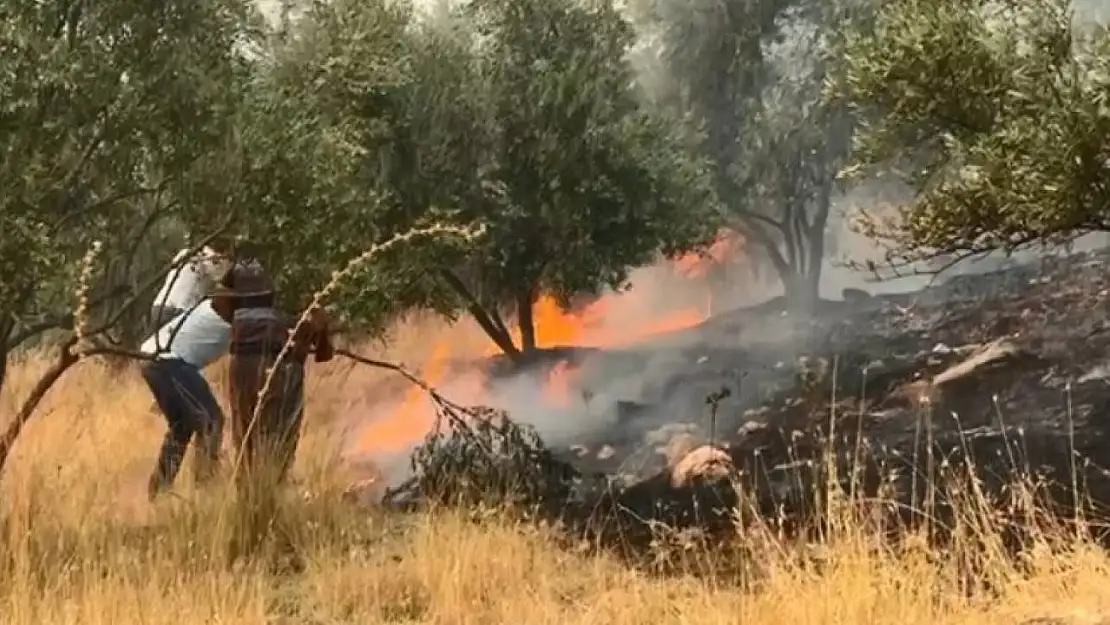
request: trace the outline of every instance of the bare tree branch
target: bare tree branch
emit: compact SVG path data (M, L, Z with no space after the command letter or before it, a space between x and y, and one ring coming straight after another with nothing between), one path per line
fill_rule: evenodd
M74 322L74 313L69 313L64 315L49 318L25 327L12 335L5 343L5 350L10 351L17 348L24 343L46 332L57 329L66 330L72 330ZM120 285L108 293L91 299L89 303L89 311L95 310L112 300L125 295L130 292L130 287Z

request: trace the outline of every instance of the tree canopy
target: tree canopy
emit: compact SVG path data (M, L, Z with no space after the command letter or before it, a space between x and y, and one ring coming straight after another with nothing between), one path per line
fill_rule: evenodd
M173 193L195 163L222 143L231 127L228 113L242 63L234 47L248 32L249 15L236 2L172 3L154 7L128 0L114 0L94 4L62 2L3 2L0 23L0 181L5 191L0 201L0 328L4 353L41 330L68 326L79 259L97 242L110 252L102 256L103 273L110 283L92 295L105 301L109 292L125 297L135 296L135 259L148 251L143 244L160 235L186 208Z
M630 25L609 2L581 3L573 0L475 1L435 21L416 22L411 11L396 5L341 1L316 5L305 17L296 40L276 59L273 81L292 118L307 117L304 146L280 152L279 170L299 169L282 184L301 179L302 188L270 194L285 205L260 212L261 221L280 214L289 234L268 237L291 289L311 284L319 270L391 233L439 220L483 225L487 236L466 246L440 240L398 249L346 287L351 322L375 329L388 315L416 307L432 308L450 316L466 310L509 356L535 349L530 308L542 293L565 300L578 293L623 286L630 268L652 262L659 254L677 254L711 241L717 225L706 168L683 148L664 118L653 115L639 100L626 52L634 36ZM508 328L506 311L515 316L521 329L516 344Z
M61 1L5 4L0 79L5 233L0 249L5 354L42 330L71 331L80 258L98 244L92 307L111 343L134 331L175 249L217 233L245 240L244 247L271 267L281 294L289 306L301 306L348 260L400 232L438 222L482 226L486 235L478 241L429 237L396 247L340 285L334 308L349 329L372 333L406 310L425 307L451 317L468 312L512 357L534 348L530 305L543 293L566 301L578 293L625 286L631 268L711 242L718 224L707 167L684 147L666 119L642 104L626 54L635 33L612 2L480 0L426 18L402 2L312 2L278 27L267 27L247 4L217 0L148 9L129 0L80 7ZM507 328L511 316L520 323L516 343Z
M965 257L998 249L1010 251L1029 244L1067 242L1087 232L1107 230L1110 223L1107 200L1107 147L1110 143L1110 39L1104 26L1076 24L1067 0L1032 0L1028 2L969 2L962 0L899 0L883 3L871 22L851 34L845 44L844 65L832 86L831 95L842 99L865 120L858 134L854 174L888 170L910 182L919 193L892 220L866 219L866 232L888 242L892 262L907 263L940 256Z

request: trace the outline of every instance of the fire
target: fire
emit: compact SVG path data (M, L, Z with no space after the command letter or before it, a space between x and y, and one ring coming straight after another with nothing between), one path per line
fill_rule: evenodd
M541 296L532 308L537 347L578 346L609 348L632 344L652 336L689 328L703 322L708 315L708 308L699 304L671 305L667 312L659 312L662 305L648 300L645 294L635 290L629 292L605 295L578 312L565 312L552 297ZM413 387L401 402L370 424L361 437L357 449L362 452L391 453L403 451L423 438L434 427L434 415L430 402L422 390ZM480 354L459 352L461 333L476 331L472 324L461 324L447 329L437 337L433 353L419 373L429 384L438 385L445 383L451 359L480 355L491 356L500 352L489 340ZM729 262L736 258L743 242L736 237L722 236L703 254L691 254L670 262L673 274L684 280L703 280L714 265ZM571 408L574 404L574 387L579 371L566 361L556 364L550 371L540 394L543 405L555 408ZM481 380L471 380L461 386L455 380L447 394L460 391L473 397L451 397L461 403L480 401ZM514 345L521 345L519 328L511 327Z
M543 295L534 305L533 310L537 347L574 346L605 348L630 344L654 335L691 327L703 321L706 316L696 307L684 308L657 318L640 318L638 311L642 302L634 292L603 297L576 313L563 311L554 298ZM513 327L510 332L515 345L521 345L520 330ZM496 355L500 350L491 343L483 354L487 356Z
M413 386L408 390L402 403L394 409L394 414L404 418L395 418L391 415L372 421L362 436L360 448L365 449L369 447L378 452L394 453L403 451L431 431L434 424L434 411L430 400L425 392L420 388ZM421 373L429 384L436 384L442 381L450 359L450 349L446 343L437 344L427 364Z
M703 255L694 253L684 255L674 261L674 267L679 274L691 279L698 278L705 278L711 269L716 266L720 266L736 261L743 252L744 247L743 240L738 234L731 232L725 232L720 235Z

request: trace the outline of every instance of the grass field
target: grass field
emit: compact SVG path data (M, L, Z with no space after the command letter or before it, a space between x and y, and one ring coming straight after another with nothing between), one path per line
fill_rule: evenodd
M335 364L313 368L308 431L297 462L298 490L285 497L280 526L281 550L230 566L225 556L236 513L217 489L202 493L190 491L191 474L183 471L181 496L150 506L143 490L164 426L135 371L115 375L99 362L83 362L54 389L20 442L3 478L0 511L0 624L165 624L512 623L520 624L755 623L762 625L868 625L1015 624L1048 617L1060 623L1110 623L1110 559L1100 550L1062 536L1050 537L1025 574L999 558L990 562L994 593L966 596L952 567L937 564L924 549L909 547L897 552L879 546L877 537L851 526L825 544L808 547L805 553L767 543L759 556L765 572L758 583L741 585L729 579L657 578L630 570L610 559L562 550L542 529L514 526L493 516L485 523L468 522L450 513L404 518L359 509L340 500L340 492L355 476L336 459L347 416L365 408L372 398L400 392L376 373ZM0 402L5 420L44 364L32 358L13 370ZM396 343L413 352L422 349L416 331ZM724 556L695 554L704 563Z

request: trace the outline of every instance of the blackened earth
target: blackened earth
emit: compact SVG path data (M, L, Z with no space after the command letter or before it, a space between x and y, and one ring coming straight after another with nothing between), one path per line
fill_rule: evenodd
M608 497L634 513L688 524L714 506L722 510L735 503L721 483L674 487L666 476L682 449L704 442L725 448L757 505L768 513L805 515L827 475L829 453L838 460L837 480L862 492L902 499L901 510L921 510L930 489L925 484L974 474L987 497L1006 498L1016 479L1041 483L1046 500L1066 511L1083 507L1088 514L1102 515L1110 497L1110 419L1110 252L1102 249L986 273L959 276L914 293L878 297L851 290L843 302L822 302L814 316L792 315L777 301L716 316L699 326L623 350L559 350L554 356L578 360L585 385L574 390L579 402L566 416L595 426L571 440L549 440L559 456L585 476L606 476ZM695 490L708 488L721 504L687 505ZM521 374L494 367L501 377Z

